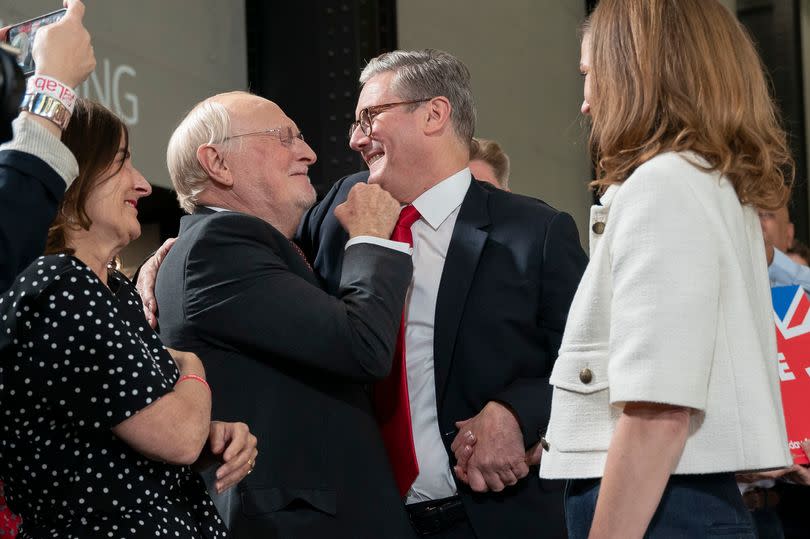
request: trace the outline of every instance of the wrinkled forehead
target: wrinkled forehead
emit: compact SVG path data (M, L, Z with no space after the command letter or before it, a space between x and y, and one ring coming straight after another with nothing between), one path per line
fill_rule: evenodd
M296 128L295 124L276 103L260 97L248 94L225 95L217 99L227 108L230 119L232 132L237 133L250 132L287 126Z

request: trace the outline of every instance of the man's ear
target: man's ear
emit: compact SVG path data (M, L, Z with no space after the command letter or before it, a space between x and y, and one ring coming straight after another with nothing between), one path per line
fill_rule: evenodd
M221 187L229 187L233 185L233 178L230 169L225 161L223 152L216 145L210 144L203 144L198 147L196 154L198 161L209 177L213 182Z
M447 98L443 96L439 96L432 99L425 105L428 112L425 125L425 135L432 135L440 132L444 129L450 126L451 115L452 111L452 106Z

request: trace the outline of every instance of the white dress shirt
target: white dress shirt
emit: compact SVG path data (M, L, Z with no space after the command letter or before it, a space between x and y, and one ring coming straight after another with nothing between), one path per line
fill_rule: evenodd
M461 204L469 188L472 177L469 169L465 168L439 183L418 197L412 204L422 216L411 227L413 238L412 258L414 271L406 299L406 328L405 341L407 378L414 443L419 467L419 474L407 494L406 504L446 498L455 495L457 491L438 423L434 367L434 329L437 296L446 256ZM359 236L347 241L346 248L356 243L367 242L407 252L408 244L366 236Z
M405 344L408 388L415 449L419 467L419 474L407 495L406 504L451 497L457 492L438 422L434 364L434 331L437 296L447 253L461 204L471 183L471 172L466 168L434 186L416 199L413 204L422 217L412 225L414 276L406 300L406 323Z

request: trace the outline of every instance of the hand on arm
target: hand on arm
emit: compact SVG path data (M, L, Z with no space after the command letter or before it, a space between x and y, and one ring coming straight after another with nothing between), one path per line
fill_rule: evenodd
M257 444L257 438L251 434L247 425L243 423L213 421L211 424L207 447L195 465L199 470L218 463L222 464L217 468L215 488L219 494L239 482L252 471L258 455Z
M618 421L610 445L589 538L639 537L643 536L657 508L669 478L679 461L688 436L690 411L685 408L649 403L627 403Z

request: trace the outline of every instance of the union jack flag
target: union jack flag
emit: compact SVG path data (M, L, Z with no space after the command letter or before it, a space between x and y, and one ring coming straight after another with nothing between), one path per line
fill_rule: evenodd
M810 301L801 286L772 287L772 297L777 338L777 349L779 353L779 369L783 405L790 448L796 464L806 464L810 462L801 447L801 441L810 437L810 370Z

